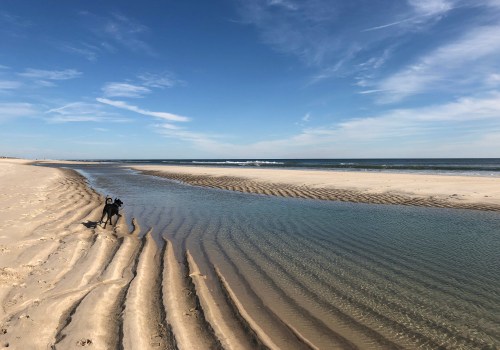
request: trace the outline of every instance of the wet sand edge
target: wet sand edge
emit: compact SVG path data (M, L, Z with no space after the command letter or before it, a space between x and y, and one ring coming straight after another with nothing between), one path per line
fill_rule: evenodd
M460 202L448 200L431 196L412 196L401 193L393 193L389 192L381 193L366 192L339 188L317 187L276 182L262 182L243 177L231 176L222 176L206 175L172 172L167 169L161 170L147 170L137 167L133 168L146 175L157 176L180 182L189 185L221 189L239 192L284 197L323 200L373 204L401 205L410 206L442 208L464 209L488 211L500 211L500 205L488 203Z

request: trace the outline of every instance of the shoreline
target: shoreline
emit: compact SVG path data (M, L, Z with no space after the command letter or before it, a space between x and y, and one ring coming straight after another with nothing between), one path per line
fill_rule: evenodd
M142 227L133 217L130 231L124 216L114 228L103 229L97 225L105 198L88 186L85 178L72 170L28 165L26 161L1 161L0 165L0 181L9 185L0 188L0 210L5 220L0 235L0 348L76 348L86 346L98 348L219 349L307 349L334 346L340 349L413 347L419 344L439 344L438 339L409 327L407 333L392 333L393 326L404 327L410 307L399 305L395 295L413 298L411 291L418 287L425 291L422 281L405 272L405 266L414 266L410 260L397 261L392 277L397 293L388 293L377 283L367 290L357 283L359 275L344 275L359 262L369 258L387 264L387 251L377 243L375 248L361 245L353 235L339 237L336 254L324 243L322 234L314 229L285 246L292 251L307 249L336 260L335 264L323 265L313 258L307 265L300 257L284 251L279 237L248 236L242 246L231 240L232 233L203 242L204 232L220 232L218 219L202 223L211 226L208 231L195 229L199 224L188 224L189 235L176 237L176 230L156 233L164 237L160 242L152 234L156 226L149 228L144 237L138 237ZM423 310L415 318L430 332L440 323L431 311ZM444 334L453 335L450 339L461 344L482 346L489 343L484 339L468 338L444 329ZM385 282L388 275L377 268L360 270L367 280L374 282L381 273ZM324 299L306 286L322 280L320 291L331 291L332 301ZM365 292L382 300L379 305L365 304ZM172 217L173 228L185 221ZM258 239L265 239L265 249L258 247ZM429 279L437 272L424 270ZM227 179L214 178L226 185Z
M213 167L171 166L172 165L154 166L144 165L129 167L144 174L162 177L195 186L207 187L249 193L286 197L351 202L358 203L400 205L492 211L500 211L500 179L484 177L412 174L382 173L342 172L311 170L227 168Z
M0 188L0 210L4 217L4 224L0 229L0 349L75 348L89 346L101 349L117 348L130 349L143 348L176 349L208 348L249 350L267 343L266 339L278 329L286 334L286 326L271 322L275 329L269 334L261 332L257 337L238 320L241 309L231 309L232 300L222 294L219 280L208 272L213 268L178 242L163 239L160 247L149 230L141 239L137 236L142 230L134 218L130 233L124 216L114 228L103 229L97 224L105 198L88 186L85 178L73 170L49 168L31 165L30 161L1 159L0 164L0 181L10 186ZM303 349L302 344L286 338L273 340L269 349L290 348ZM248 316L245 322L253 323Z

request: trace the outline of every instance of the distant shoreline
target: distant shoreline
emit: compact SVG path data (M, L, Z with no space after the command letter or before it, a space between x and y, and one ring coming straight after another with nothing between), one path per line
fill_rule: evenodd
M242 192L277 196L378 204L389 204L432 207L500 211L500 179L484 177L435 175L353 172L337 172L333 171L254 168L233 168L160 165L138 165L130 167L146 174L163 177L196 186L209 187Z
M247 159L122 159L78 160L62 161L66 163L99 164L126 164L131 166L142 165L158 165L204 167L258 169L283 169L351 172L410 174L442 175L451 176L500 177L500 158L399 158L349 159L284 159L251 158Z

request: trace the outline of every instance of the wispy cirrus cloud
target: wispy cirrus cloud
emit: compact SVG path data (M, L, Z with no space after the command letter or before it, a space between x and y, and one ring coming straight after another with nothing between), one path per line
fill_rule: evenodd
M150 28L143 24L129 17L117 12L112 13L108 16L100 16L87 11L82 11L80 14L84 20L86 26L98 39L106 41L100 45L104 44L103 48L109 51L115 51L115 46L120 46L136 52L141 52L153 56L157 55L155 51L144 39L150 32Z
M186 122L191 120L187 117L165 112L150 111L127 103L123 101L112 100L104 98L96 98L97 101L103 104L109 105L117 108L126 110L134 112L143 115L171 121Z
M408 0L409 5L412 7L417 14L428 15L439 15L447 12L451 10L455 6L456 6L458 1L448 0Z
M74 79L80 77L83 73L79 71L74 69L54 70L44 70L38 69L28 68L23 72L17 74L23 77L32 79L51 80L65 80Z
M438 48L399 71L383 79L374 86L373 90L380 92L378 97L380 102L385 103L397 102L409 96L437 90L450 90L458 87L465 88L469 87L476 90L481 81L485 81L492 71L500 69L500 64L497 59L500 55L500 40L497 35L500 31L500 26L486 26L477 28L454 41ZM468 74L464 75L465 70Z
M17 77L18 76L31 81L29 82L35 86L42 87L52 87L57 86L56 82L74 79L81 77L83 73L75 69L53 70L45 70L39 69L27 68L23 72L17 73Z
M116 114L110 113L104 110L101 104L82 102L73 102L60 107L55 108L48 110L44 113L46 122L55 123L84 122L124 122L129 121L128 119Z
M29 117L34 116L38 114L37 108L33 104L27 103L0 103L0 122L5 121L16 118L23 117Z
M325 126L304 128L301 132L287 138L266 140L247 144L239 144L226 141L225 136L195 132L181 128L171 128L158 125L156 131L162 135L189 143L200 152L222 157L282 157L287 156L296 157L415 157L455 156L458 149L461 156L474 156L477 151L492 157L500 146L500 90L480 97L461 98L448 103L413 109L396 109L374 116L370 116L348 120Z
M110 97L132 97L130 98L138 97L142 97L146 94L150 93L151 91L150 89L143 86L140 86L127 83L122 83L112 82L106 84L102 89L105 96Z
M480 26L492 23L500 6L497 0L480 0L473 2L462 0L421 0L387 1L382 12L378 2L354 2L358 5L351 6L348 2L334 2L326 0L308 1L284 1L258 0L249 2L240 0L241 23L255 27L263 42L275 50L296 57L308 67L316 71L312 73L309 85L335 78L356 77L363 73L370 80L385 73L384 69L391 60L396 63L394 68L408 61L409 56L400 49L419 32L426 33L459 11L471 10L478 14L474 19L463 23L462 27L449 32L456 36L473 31ZM439 34L432 42L444 45L452 35ZM369 90L380 90L373 87ZM388 50L387 42L391 43Z
M149 73L142 73L137 76L142 85L151 88L170 88L176 85L182 84L182 82L173 77L172 74L165 73L161 74Z
M312 113L308 112L301 118L300 117L300 121L296 122L295 121L295 125L297 125L301 127L305 126L305 125L311 121L311 114Z
M420 135L428 136L427 131L431 130L442 129L444 135L450 133L462 133L467 134L471 128L471 122L492 122L500 131L500 92L496 91L481 97L464 97L448 103L412 109L395 109L378 116L354 119L337 124L343 132L359 135L363 138L375 138L388 136L401 137ZM483 132L488 131L487 124L482 124ZM481 123L475 126L481 128Z
M392 22L384 23L364 29L362 32L367 32L381 30L393 27L396 27L400 30L413 30L424 25L427 25L438 20L459 5L460 0L407 0L408 9L394 14Z
M287 0L257 0L255 1L240 1L240 12L242 23L255 26L260 34L263 41L278 51L288 53L296 56L309 66L318 67L325 72L324 77L329 73L332 77L343 66L349 66L348 62L354 61L362 53L371 47L375 47L377 43L390 37L401 36L405 31L416 30L415 25L433 20L453 9L455 4L450 0L410 0L406 3L400 1L391 3L388 12L380 11L379 4L366 2L358 5L365 13L370 13L369 19L374 23L380 20L380 24L366 28L366 17L359 16L353 11L354 7L342 2L334 2L326 0L320 0L304 2ZM402 25L406 25L396 31L369 34L364 32ZM345 19L349 19L348 26Z
M108 15L97 15L88 11L79 11L80 18L83 20L83 26L92 34L93 38L78 42L61 42L53 44L57 49L71 54L80 56L91 62L96 62L98 58L107 54L116 54L121 47L136 52L144 53L151 56L156 56L157 54L153 48L148 44L144 37L148 35L151 31L149 27L129 17L117 12L112 13Z
M94 45L89 44L85 43L78 44L59 44L55 46L62 51L81 56L87 60L94 63L97 59L101 50L100 48Z
M105 84L101 89L106 97L125 97L134 98L143 97L152 92L152 89L159 89L170 88L183 82L175 79L169 74L142 73L137 76L135 80L124 82L110 82Z
M325 64L340 46L339 41L331 35L339 13L339 5L322 0L308 2L256 0L258 1L240 1L240 12L242 23L255 26L258 30L263 41L278 51L295 55L308 65L315 66Z
M22 82L18 81L4 80L0 80L0 91L12 90L20 88L22 86Z
M449 0L408 0L409 10L401 13L397 14L398 19L391 22L382 24L364 29L363 32L366 32L385 29L397 26L404 29L410 29L413 27L421 25L439 18L441 16L452 10L456 5L457 1Z

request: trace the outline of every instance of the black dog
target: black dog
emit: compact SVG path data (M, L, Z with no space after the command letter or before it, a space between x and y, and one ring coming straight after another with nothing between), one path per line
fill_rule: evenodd
M123 203L120 199L116 198L115 199L113 203L111 203L112 199L112 198L107 197L105 207L104 205L102 216L100 221L99 224L102 224L105 215L106 216L107 215L106 221L104 223L104 228L106 228L106 225L108 221L112 225L112 218L115 214L117 217L115 222L115 226L116 224L121 216L118 212L119 212L119 207L124 204Z

